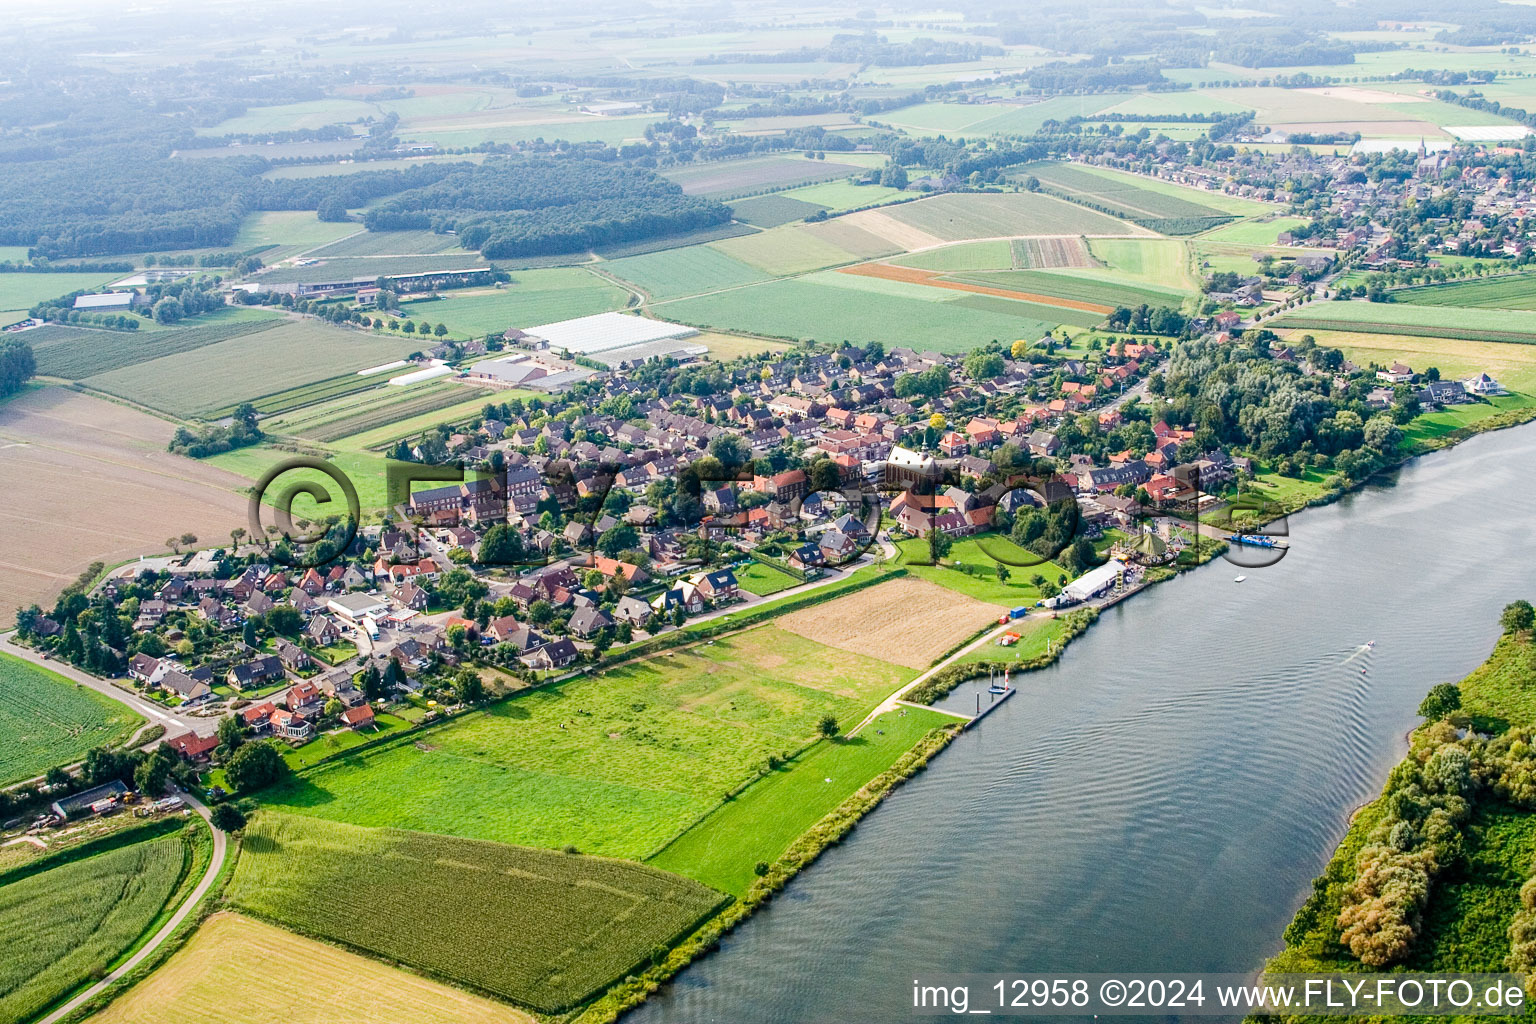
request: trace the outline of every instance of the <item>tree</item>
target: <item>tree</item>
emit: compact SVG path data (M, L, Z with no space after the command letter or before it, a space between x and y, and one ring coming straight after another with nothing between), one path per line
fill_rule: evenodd
M382 677L376 666L370 664L362 672L359 679L359 686L368 701L373 701L380 699L383 695Z
M930 554L935 563L948 556L953 546L953 538L939 530L929 530L926 536L928 543Z
M166 744L161 744L137 766L134 772L134 785L139 792L148 797L158 797L165 789L172 770L178 763L178 756Z
M634 526L628 523L621 523L599 536L597 548L606 556L612 558L617 557L620 552L637 546L639 539L638 534Z
M248 793L261 789L285 777L290 770L276 745L270 741L246 743L233 755L225 767L226 777L237 792Z
M528 608L528 619L531 624L543 626L549 623L554 615L554 609L548 600L540 599L532 602Z
M292 606L284 604L275 606L265 614L265 621L268 627L274 632L281 635L290 637L297 636L304 626L304 621L302 613Z
M1402 432L1387 414L1379 414L1366 421L1363 431L1363 442L1369 447L1385 455L1395 451L1402 438Z
M0 399L18 391L36 371L35 356L30 344L23 339L9 338L0 341Z
M449 644L456 650L461 650L466 646L468 638L468 627L463 623L454 623L446 629L446 638Z
M1024 358L1027 354L1030 346L1030 342L1024 338L1014 341L1010 349L1010 355L1016 360Z
M497 523L488 530L481 541L478 558L481 563L487 565L519 565L526 555L521 535L505 523Z
M334 719L340 716L345 709L345 705L339 700L332 696L325 704L322 713L325 718Z
M818 722L817 727L819 734L824 737L829 738L837 735L840 731L839 723L834 715L828 713L821 716Z
M908 187L909 181L905 168L893 161L888 161L882 170L879 183L884 187L896 189L904 189Z
M196 544L198 539L196 535L189 532L180 535L180 541L181 545L190 548Z
M345 222L350 219L345 202L339 195L334 194L321 199L317 211L317 220L325 222Z
M432 331L435 337L442 337L448 335L448 329L445 323L439 322Z
M963 367L965 374L974 381L982 381L991 380L1001 376L1005 368L1005 363L1001 354L977 351L972 353L964 360Z
M485 698L485 689L483 681L477 672L471 669L460 673L455 686L455 694L462 703L469 704L477 704Z
M220 720L217 731L219 742L218 752L221 759L227 761L246 741L248 735L243 723L237 715L228 715Z
M1530 602L1520 599L1506 605L1501 614L1500 623L1505 633L1512 633L1530 631L1536 623L1536 612Z
M45 776L45 783L51 789L56 789L68 785L72 778L64 768L56 766L49 769Z
M1430 721L1440 721L1460 709L1461 703L1458 686L1450 683L1442 683L1432 687L1418 708L1418 714Z
M211 822L214 827L225 832L236 832L243 828L247 822L246 816L233 804L226 802L218 805L211 811Z

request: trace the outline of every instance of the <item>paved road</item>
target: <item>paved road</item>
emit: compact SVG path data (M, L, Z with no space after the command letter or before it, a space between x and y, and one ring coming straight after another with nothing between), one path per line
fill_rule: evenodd
M46 660L34 650L14 643L15 632L0 634L0 641L6 652L56 673L126 705L152 723L165 725L168 735L180 735L182 731L191 731L200 735L216 734L219 719L215 717L202 718L184 714L174 709L168 709L115 685L111 682L85 673L58 659Z
M192 794L182 792L180 797L208 822L213 835L214 849L208 868L192 892L161 929L142 947L120 966L104 978L41 1019L37 1024L53 1024L87 1001L93 998L134 969L166 942L206 895L223 867L227 855L228 845L226 834L212 825L210 810Z

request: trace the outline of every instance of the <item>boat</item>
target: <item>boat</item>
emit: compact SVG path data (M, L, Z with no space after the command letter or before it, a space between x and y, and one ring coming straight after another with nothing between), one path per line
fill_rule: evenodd
M1234 582L1240 583L1246 580L1246 575L1239 575L1234 578Z
M1366 643L1366 648L1374 648L1375 642L1374 640L1371 640Z

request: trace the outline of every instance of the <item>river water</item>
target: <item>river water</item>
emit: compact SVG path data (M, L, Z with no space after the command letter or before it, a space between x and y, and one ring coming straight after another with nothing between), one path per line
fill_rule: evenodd
M1280 946L1280 934L1342 836L1351 810L1374 796L1405 748L1418 703L1431 684L1462 677L1485 658L1497 636L1499 609L1517 597L1536 598L1530 526L1536 502L1535 424L1478 437L1452 450L1431 454L1333 505L1290 517L1292 551L1275 567L1242 570L1220 560L1112 608L1049 669L1022 677L1019 694L956 741L749 921L628 1019L636 1024L918 1021L909 1009L911 981L921 972L1251 971Z

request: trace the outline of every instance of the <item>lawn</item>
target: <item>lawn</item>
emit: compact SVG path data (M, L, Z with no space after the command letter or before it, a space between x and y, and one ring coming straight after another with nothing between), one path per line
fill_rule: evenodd
M660 300L693 295L767 280L769 275L708 245L696 245L610 261L602 264L602 269L639 287L653 299Z
M857 736L820 742L753 784L692 827L648 863L700 881L716 889L742 896L755 880L754 866L759 862L773 862L800 835L894 763L931 730L956 721L949 716L921 709L903 708L883 714L861 730Z
M958 292L943 293L951 297L941 301L899 295L879 285L900 283L879 281L873 286L861 287L847 281L838 281L836 286L802 280L782 280L684 300L653 304L654 311L665 319L701 326L792 339L814 338L824 342L847 341L857 344L879 341L889 344L902 337L920 337L924 347L944 352L965 352L995 339L1007 343L1020 338L1036 338L1064 322L1054 311L1036 317L1030 311L1043 308L1000 298L978 308L969 301L990 298Z
M764 624L743 633L519 695L418 737L318 767L264 797L271 806L360 825L387 825L555 849L570 845L602 855L644 857L717 805L724 794L751 778L770 754L792 754L811 739L822 714L853 722L912 675L908 669L831 648Z
M1047 653L1050 645L1059 643L1068 630L1068 620L1048 614L1034 614L1014 621L1013 630L1020 635L1020 639L1012 645L1006 647L993 643L984 644L957 659L955 663L961 664L986 662L997 663L1024 663Z
M0 786L42 775L49 768L80 761L90 748L124 742L145 720L112 699L12 655L0 654Z
M254 400L393 360L415 350L421 343L417 339L370 334L309 319L285 322L261 333L257 344L234 338L95 375L87 379L89 387L183 417L217 415L242 402Z
M1030 580L1038 573L1052 583L1068 573L1060 566L1016 545L1007 538L992 533L962 539L954 543L950 552L936 565L922 564L930 560L927 540L914 537L897 543L900 553L899 564L906 566L910 574L979 600L1007 607L1033 605L1044 596ZM1007 559L1005 567L1011 577L1005 582L997 574L1000 559Z
M451 336L458 338L481 337L513 327L528 327L625 308L630 297L627 291L583 268L553 268L515 272L512 283L497 289L477 289L471 292L447 293L437 300L401 303L401 315L447 325Z
M278 246L260 253L264 262L270 264L287 257L334 242L363 231L362 224L320 221L314 211L264 211L249 214L244 218L231 248L242 251L272 246Z
M180 836L168 836L136 843L41 870L29 865L27 876L0 886L0 934L11 936L0 959L0 1020L26 1021L83 983L101 976L111 963L133 946L159 914L176 887L186 866L187 852Z
M677 940L723 902L721 894L691 881L633 863L394 829L372 829L264 812L249 826L228 898L235 906L257 915L551 1013L567 1009L620 978L652 952Z
M209 918L167 962L90 1018L94 1024L378 1024L390 1021L409 1021L413 1024L534 1024L534 1018L509 1006L237 914L222 911Z
M301 746L284 750L284 761L295 771L311 767L323 759L411 728L413 724L387 713L377 713L374 728L350 729L323 733ZM354 646L350 654L357 654Z
M756 596L768 596L799 585L801 581L776 568L755 561L735 570L735 575L741 589Z

